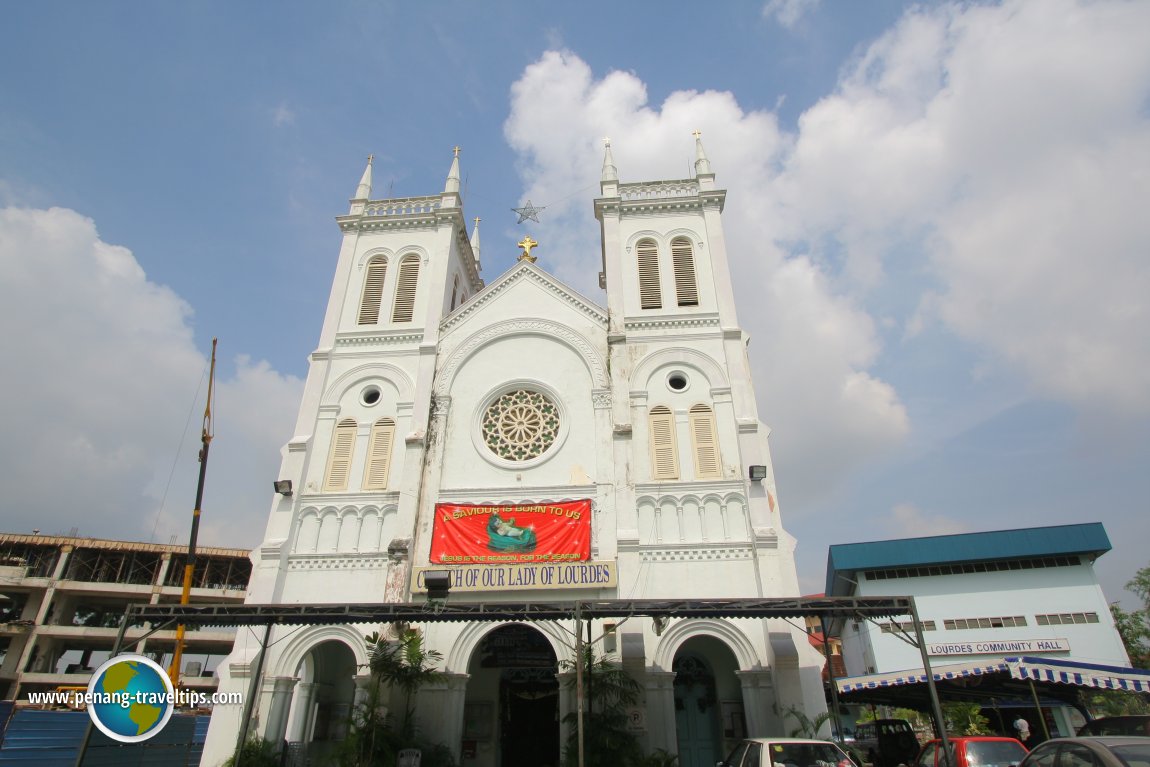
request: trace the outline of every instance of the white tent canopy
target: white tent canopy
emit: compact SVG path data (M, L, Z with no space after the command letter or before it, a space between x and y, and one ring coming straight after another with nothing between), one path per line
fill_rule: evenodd
M1008 674L1011 678L1144 693L1150 693L1150 670L1078 662L1070 660L1026 656L993 658L931 667L935 681L954 680L991 674ZM913 684L924 683L928 680L923 668L842 678L835 680L840 693Z

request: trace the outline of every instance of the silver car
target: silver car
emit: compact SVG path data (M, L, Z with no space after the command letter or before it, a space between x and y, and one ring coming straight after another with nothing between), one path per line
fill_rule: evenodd
M1150 767L1150 738L1131 736L1102 736L1098 737L1081 737L1053 739L1039 744L1023 760L1018 767Z
M718 767L859 767L834 743L822 740L789 738L752 738L741 741L723 761L718 763Z

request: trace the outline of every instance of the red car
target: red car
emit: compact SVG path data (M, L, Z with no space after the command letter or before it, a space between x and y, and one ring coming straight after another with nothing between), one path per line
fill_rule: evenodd
M941 750L941 740L931 740L924 745L914 763L914 767L1016 767L1028 753L1027 748L1019 741L1013 738L990 736L956 736L948 738L955 756L948 764L940 760Z

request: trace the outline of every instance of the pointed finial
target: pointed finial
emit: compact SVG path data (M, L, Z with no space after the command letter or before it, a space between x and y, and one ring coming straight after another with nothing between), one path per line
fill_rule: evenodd
M610 182L618 182L617 168L614 164L610 141L609 137L603 137L604 147L604 157L601 175L601 183Z
M459 193L460 189L459 154L461 148L457 146L453 148L453 161L446 181L444 193Z
M470 242L474 257L477 262L480 260L480 243L479 224L482 219L478 216L474 218L474 224L473 231Z
M692 134L695 138L696 142L696 155L695 168L696 176L710 174L712 173L709 162L706 156L701 139L701 131L696 129Z
M531 255L531 249L538 246L538 242L533 240L528 234L525 238L516 244L523 249L523 250L518 259L520 261L526 260L532 263L536 263L537 257Z
M361 200L365 200L370 199L372 182L372 167L374 155L370 153L367 160L367 165L357 188L354 199Z

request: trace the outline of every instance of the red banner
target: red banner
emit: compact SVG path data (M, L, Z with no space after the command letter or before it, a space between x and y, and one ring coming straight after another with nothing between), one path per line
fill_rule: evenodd
M534 505L496 506L438 503L436 507L430 562L438 564L486 564L585 561L590 559L591 500L584 500Z

